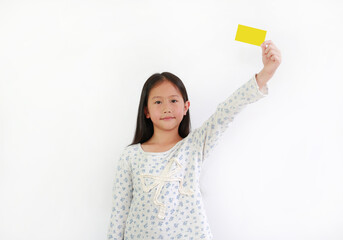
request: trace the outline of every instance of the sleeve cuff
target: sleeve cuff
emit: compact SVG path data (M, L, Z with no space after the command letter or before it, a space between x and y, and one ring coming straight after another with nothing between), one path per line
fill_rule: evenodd
M267 82L261 89L260 91L258 84L257 83L256 77L256 74L254 74L254 77L253 75L255 85L260 95L265 96L267 96L269 92L267 84Z

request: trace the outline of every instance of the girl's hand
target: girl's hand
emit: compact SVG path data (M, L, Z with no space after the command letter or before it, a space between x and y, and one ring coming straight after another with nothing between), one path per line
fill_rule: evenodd
M274 74L276 70L279 66L281 62L281 53L280 51L271 40L266 40L268 41L263 42L261 46L262 48L262 60L264 65L263 72L270 77Z

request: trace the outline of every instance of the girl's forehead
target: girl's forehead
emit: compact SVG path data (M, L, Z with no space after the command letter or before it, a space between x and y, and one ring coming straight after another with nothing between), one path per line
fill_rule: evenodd
M149 98L160 97L168 97L176 95L181 97L182 95L178 88L172 83L168 81L164 81L155 86L151 89L149 94Z

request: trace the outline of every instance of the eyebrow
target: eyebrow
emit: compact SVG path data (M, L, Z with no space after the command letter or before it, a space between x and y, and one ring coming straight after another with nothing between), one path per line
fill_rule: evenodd
M159 98L163 98L160 96L155 96L151 99ZM180 97L177 95L171 95L168 97Z

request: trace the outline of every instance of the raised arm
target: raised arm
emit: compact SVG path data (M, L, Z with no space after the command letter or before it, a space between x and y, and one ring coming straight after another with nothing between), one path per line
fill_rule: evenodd
M219 139L224 132L228 127L230 123L234 120L235 116L247 105L251 103L255 102L264 97L268 95L268 87L266 84L262 87L260 92L255 76L253 76L249 81L244 84L239 88L224 101L217 106L215 113L211 115L209 119L204 122L201 127L195 130L196 137L201 148L202 154L202 160L206 159L211 151L217 144Z
M247 82L238 89L228 98L223 102L219 104L214 114L206 121L203 124L200 128L195 130L202 153L202 161L206 158L217 143L219 138L227 128L230 122L232 122L237 114L247 105L256 101L268 95L268 91L267 82L271 79L281 62L281 52L270 39L261 45L262 51L262 59L264 66L262 70L257 74L256 74Z
M128 160L124 150L121 155L117 164L115 175L114 183L112 191L113 196L112 201L112 209L108 231L107 240L124 240L124 235L127 216L128 216L131 204L133 189L131 168L127 160Z

